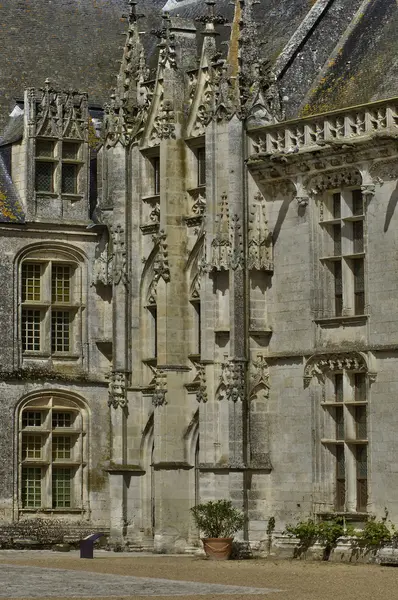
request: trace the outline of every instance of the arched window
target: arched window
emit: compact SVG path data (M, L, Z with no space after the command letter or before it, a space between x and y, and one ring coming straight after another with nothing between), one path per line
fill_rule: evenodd
M88 414L81 401L65 395L45 393L25 402L19 410L18 419L19 481L19 506L22 511L54 510L67 511L82 510L86 503L87 485L86 467L87 463L87 444Z
M32 250L24 256L20 262L19 274L20 278L20 334L22 354L24 358L35 357L47 358L52 357L74 357L79 358L81 354L82 342L82 318L84 306L84 288L83 284L84 274L82 257L72 250L44 248Z

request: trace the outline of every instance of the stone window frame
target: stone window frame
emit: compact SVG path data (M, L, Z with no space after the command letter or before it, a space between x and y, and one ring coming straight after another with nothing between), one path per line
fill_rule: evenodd
M17 258L16 265L18 282L17 305L18 322L17 327L17 338L20 351L19 356L21 364L25 365L30 362L40 360L72 361L83 362L83 347L87 337L87 319L86 315L87 293L87 267L85 257L79 250L65 245L35 244L23 250ZM52 297L52 266L71 266L71 285L69 302L55 302ZM69 313L69 335L70 345L68 350L58 351L53 347L52 330L52 314L54 312ZM23 269L26 264L37 265L40 269L40 282L42 293L40 300L23 300ZM23 317L24 311L39 313L40 322L36 333L40 338L40 348L24 349L22 337L23 331Z
M59 196L76 198L80 198L83 196L85 185L83 178L84 167L85 161L83 160L84 146L84 142L80 139L60 139L53 137L40 137L35 138L35 158L34 163L35 167L34 185L35 193L41 196L57 197ZM51 173L52 183L49 189L38 189L37 182L38 164L51 166ZM67 168L73 168L75 172L75 182L73 191L64 189L64 166ZM78 146L74 156L66 156L64 151L67 146ZM52 149L47 154L39 152L40 147L46 144L51 145Z
M318 250L320 287L323 291L318 314L318 318L344 319L349 318L363 319L367 317L366 255L367 249L366 208L366 198L359 185L343 185L341 187L325 189L318 196ZM362 233L359 243L355 238L354 230L357 223L361 224ZM362 209L361 214L355 209L355 196L361 195ZM336 215L333 205L338 195L340 199L340 213ZM339 275L341 280L340 289L336 287L336 265L340 265ZM358 288L359 279L355 274L355 265L360 265L362 277ZM336 238L336 228L340 235Z
M85 400L69 392L48 390L44 392L36 392L21 402L17 409L16 419L17 425L17 499L18 513L82 513L87 510L89 501L88 478L89 454L89 428L90 416ZM69 438L70 451L68 456L61 458L54 455L54 441L60 437ZM40 456L25 456L26 446L25 439L34 438L40 439ZM69 426L63 427L58 426L53 417L57 413L71 414ZM29 425L23 416L32 413L41 413L41 422ZM30 496L33 502L27 504L24 500L29 493L23 482L26 481L25 472L31 477L32 484ZM70 486L68 477L57 478L55 474L61 474L61 469L65 475L70 472ZM54 497L54 490L58 496L58 501Z
M377 377L375 356L371 353L353 351L346 353L334 353L313 355L306 362L304 368L304 387L306 388L314 381L313 393L317 399L316 426L318 476L320 480L321 505L328 508L326 512L354 514L366 514L370 503L371 490L369 484L370 446L368 422L371 399L371 385ZM358 472L358 447L366 447L367 458L366 491L367 507L360 502L358 492L359 480L364 479ZM344 502L338 501L338 479L343 479L338 472L337 457L337 448L343 448L345 471L345 489ZM367 434L366 438L358 437L356 412L359 407L365 407ZM355 378L358 374L363 381L362 399L355 390ZM340 378L342 386L338 394L335 385L336 376ZM343 414L343 430L337 415L337 411Z
M367 245L366 234L366 200L360 185L344 186L325 190L319 196L319 255L321 287L324 291L320 317L328 318L342 318L346 317L363 318L367 317L366 260ZM355 238L354 230L357 223L361 223L362 234L359 243ZM355 209L355 197L361 194L362 206L361 214ZM362 281L357 288L359 279L355 274L355 265L360 265L362 274ZM334 204L339 197L340 210L337 215ZM336 268L340 264L339 275L340 287L337 283ZM340 234L336 237L337 229Z

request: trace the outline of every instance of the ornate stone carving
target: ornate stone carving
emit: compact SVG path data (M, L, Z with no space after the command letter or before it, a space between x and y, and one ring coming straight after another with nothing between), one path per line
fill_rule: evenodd
M161 100L159 107L158 113L154 119L153 128L151 135L151 142L157 142L164 139L175 139L175 117L172 105L170 101Z
M194 380L191 385L192 387L195 386L196 392L196 398L199 403L201 402L206 403L208 399L206 380L206 369L205 365L198 362L193 362L197 372Z
M171 22L169 13L165 12L162 16L164 23L163 29L157 30L153 30L150 32L161 40L158 45L159 51L159 56L158 61L159 67L164 68L175 69L177 66L176 59L175 36L170 30Z
M121 408L127 407L127 402L125 384L125 373L116 371L112 371L109 378L108 393L108 405L116 409L120 407Z
M151 369L154 375L151 385L154 384L154 390L152 396L152 404L156 407L163 406L167 404L166 393L167 395L167 373L163 370L156 367L150 366Z
M329 189L337 189L346 186L361 186L362 182L361 174L357 170L347 169L340 169L339 171L327 172L312 177L306 184L306 188L310 190L314 195Z
M234 360L230 360L222 363L222 371L220 379L220 383L218 389L218 395L220 400L224 399L229 400L235 403L239 400L243 401L245 397L245 366L244 362Z
M267 399L269 396L269 371L267 361L263 355L259 354L257 357L257 360L252 362L250 372L250 390L249 397L252 398L256 397L258 393L263 388Z
M158 245L158 253L155 258L154 267L154 271L157 281L161 278L166 282L170 282L170 272L168 258L167 241L167 236L164 230L160 230L158 234L153 236L152 238L155 244Z
M381 183L385 180L394 180L398 179L398 162L396 159L392 161L388 161L378 162L373 164L370 169L370 175L376 182Z
M192 213L196 216L202 216L205 214L206 206L206 199L205 192L203 193L199 193L194 200L193 205L192 203L191 209Z
M113 283L117 285L122 282L124 285L128 285L128 277L125 242L125 232L122 226L119 224L111 227L112 250L113 272Z
M66 92L58 91L53 88L49 79L46 79L44 88L41 88L38 93L31 92L28 98L30 106L30 134L35 124L35 135L43 137L60 137L78 139L87 141L88 121L88 101L87 94L72 90ZM35 106L32 111L33 103Z
M306 363L304 371L304 383L306 387L310 382L314 375L322 381L323 381L327 372L347 370L358 372L368 372L368 365L364 354L354 351L347 353L325 354L313 355Z
M228 200L227 195L224 193L221 198L220 211L216 220L216 233L212 243L212 252L210 268L218 271L231 269L235 270L243 267L244 258L242 233L240 220L238 215L234 215L230 220Z
M112 275L112 267L113 257L109 255L109 245L110 244L106 243L104 248L98 255L95 259L94 264L94 268L93 281L94 285L100 283L104 285L112 285L113 278Z
M261 193L257 193L255 197L255 201L252 206L249 219L248 250L248 268L252 270L267 271L273 271L272 240L272 233L268 228L268 224L265 212L265 200Z

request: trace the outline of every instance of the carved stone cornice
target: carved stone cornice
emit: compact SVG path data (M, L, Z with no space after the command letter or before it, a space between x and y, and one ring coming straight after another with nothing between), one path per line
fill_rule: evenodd
M375 372L369 370L368 361L365 354L357 351L354 351L345 353L317 354L310 357L305 364L304 373L304 384L306 388L315 375L319 380L324 381L325 375L329 372L340 372L344 370L359 372L367 372L370 377L375 377Z
M123 408L127 406L126 389L126 377L124 372L112 371L109 378L108 393L108 405L116 409L119 408Z

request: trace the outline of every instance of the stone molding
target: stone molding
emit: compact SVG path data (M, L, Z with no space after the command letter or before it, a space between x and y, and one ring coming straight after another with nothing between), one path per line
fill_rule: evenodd
M369 358L364 352L351 351L353 352L342 353L320 354L316 354L312 356L306 361L304 369L304 384L306 388L309 384L314 376L323 382L325 379L326 373L346 370L358 372L363 372L367 373L370 381L372 382L376 379L376 374L375 370L369 368Z

